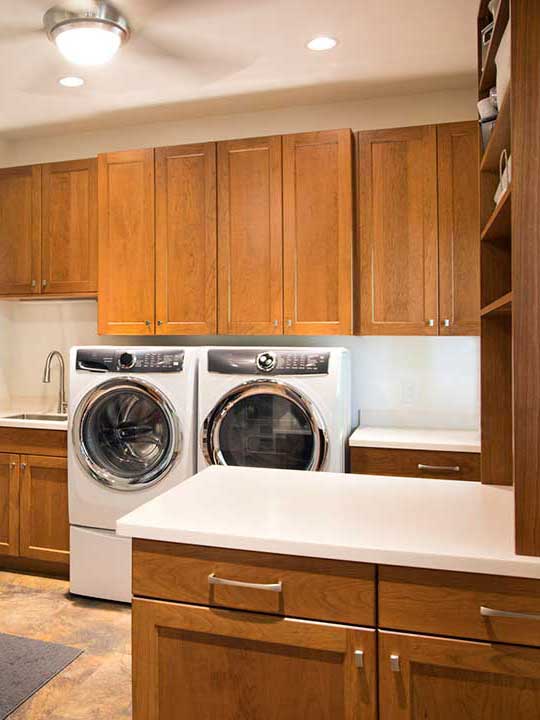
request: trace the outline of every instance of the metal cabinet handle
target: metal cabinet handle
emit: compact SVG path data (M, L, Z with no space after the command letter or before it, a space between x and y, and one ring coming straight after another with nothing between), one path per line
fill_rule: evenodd
M158 326L162 326L163 325L163 321L161 320L157 320L157 324Z
M480 612L481 616L488 617L500 617L521 619L540 620L540 614L536 613L526 613L500 610L484 606L480 606Z
M280 581L276 583L254 583L232 580L218 577L212 572L208 577L208 581L209 585L216 585L247 588L263 590L277 593L282 592L282 582Z
M420 462L417 467L419 471L423 471L427 470L431 471L450 472L460 472L460 466L442 466L422 464Z
M42 287L45 288L47 287L48 283L49 282L45 279L43 280L42 281Z
M292 321L291 319L287 319L287 326L290 327L292 326Z
M38 285L37 284L36 280L32 279L34 280L31 280L31 287L34 288Z
M354 663L357 668L362 669L364 666L364 651L360 650L355 650L354 653Z
M274 327L278 327L279 326L279 322L277 319L273 321L273 323Z
M11 462L10 465L11 468L15 468L17 465L17 463L15 462Z
M428 319L427 321L427 325L430 327L434 327L435 323L434 319Z
M400 659L399 655L395 654L391 654L390 657L390 663L391 671L396 673L401 671L400 670Z
M150 320L145 320L145 323L146 327L150 327L152 323L151 322Z
M27 465L26 463L21 463L20 465L20 469L24 471L26 469Z
M444 319L443 324L444 327L450 327L451 323L450 319Z

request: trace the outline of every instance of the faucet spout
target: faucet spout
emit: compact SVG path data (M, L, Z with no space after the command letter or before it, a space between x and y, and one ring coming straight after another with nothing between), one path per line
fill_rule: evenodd
M57 358L60 371L58 400L57 411L60 414L65 414L67 411L67 407L65 387L65 363L62 355L58 350L53 350L47 356L44 367L42 382L47 384L51 382L51 365L54 358Z

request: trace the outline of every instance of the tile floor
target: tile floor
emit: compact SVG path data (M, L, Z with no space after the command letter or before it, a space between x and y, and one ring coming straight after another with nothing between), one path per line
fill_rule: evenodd
M0 632L15 634L30 638L62 643L84 649L84 653L10 716L9 720L108 720L125 720L131 718L131 664L130 647L131 617L130 608L124 605L69 596L67 581L0 571Z

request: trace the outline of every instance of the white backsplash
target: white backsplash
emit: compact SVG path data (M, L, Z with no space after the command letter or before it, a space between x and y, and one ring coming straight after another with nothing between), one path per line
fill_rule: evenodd
M479 427L479 360L480 344L478 338L378 337L312 337L290 338L218 337L130 338L98 337L96 333L96 303L92 301L32 301L28 302L0 302L0 408L55 410L57 397L57 370L55 366L50 386L41 382L43 365L48 352L53 349L61 350L67 362L69 348L79 344L248 345L344 346L351 351L353 382L353 412L356 420L360 409L363 424L394 426L475 429Z

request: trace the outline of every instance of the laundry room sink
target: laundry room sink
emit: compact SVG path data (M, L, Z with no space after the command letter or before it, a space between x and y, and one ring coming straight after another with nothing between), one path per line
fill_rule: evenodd
M4 419L20 420L33 421L44 421L63 422L67 421L67 414L23 413L19 414L9 415Z

